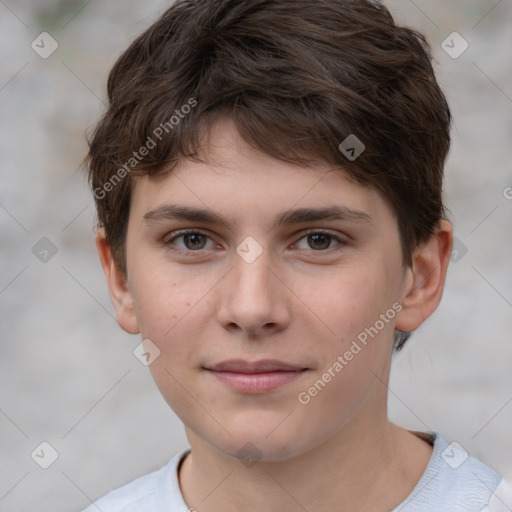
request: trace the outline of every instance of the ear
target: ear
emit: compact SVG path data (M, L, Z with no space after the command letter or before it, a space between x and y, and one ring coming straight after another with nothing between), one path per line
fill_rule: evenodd
M441 300L453 244L453 229L450 222L444 219L439 222L435 232L429 239L415 250L411 267L407 267L401 303L403 308L398 315L395 328L409 333L416 329L434 312Z
M96 243L101 264L106 277L111 299L115 309L117 322L125 331L131 334L137 334L140 332L135 313L133 297L127 283L127 280L115 262L111 248L106 239L105 233L103 228L98 230L96 237Z

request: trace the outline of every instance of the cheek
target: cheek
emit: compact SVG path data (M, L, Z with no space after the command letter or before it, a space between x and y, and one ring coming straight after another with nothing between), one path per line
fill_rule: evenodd
M341 279L332 281L330 294L318 293L318 303L323 305L324 320L337 335L322 337L322 365L301 390L302 394L297 398L309 428L317 433L318 438L328 437L333 430L340 428L353 418L357 413L380 388L385 392L385 388L380 381L385 379L392 343L394 327L393 321L394 309L389 316L387 323L380 320L380 315L388 310L391 306L382 295L383 289L374 279L362 279L352 273L350 278Z
M194 354L201 338L200 333L202 322L198 315L204 310L205 301L201 300L211 286L203 280L168 270L164 272L156 266L144 273L140 273L136 281L139 291L136 302L136 310L142 337L150 340L158 347L160 354L149 367L152 376L163 397L178 416L187 418L193 410L195 415L201 416L201 411L187 390L191 389L189 380L192 374L191 369L194 365ZM200 417L199 422L207 423L208 417Z
M200 310L202 300L206 295L210 286L207 279L203 279L186 272L178 272L172 269L148 265L148 268L142 268L134 273L133 283L136 291L135 296L135 309L142 336L149 338L159 346L160 350L167 350L172 348L178 340L181 340L184 334L193 335L191 331L197 324L193 319L195 313Z
M367 260L346 269L341 269L313 293L309 293L308 300L322 322L316 322L316 330L321 333L322 345L317 348L322 354L322 365L311 384L314 388L302 390L316 402L315 407L324 407L348 417L370 392L376 381L375 375L384 375L386 365L392 345L396 312L392 307L395 295L392 283L382 264L376 261L371 262ZM330 334L325 336L325 325L329 327Z
M329 276L324 283L308 290L303 290L307 297L304 302L308 305L308 309L316 314L319 328L329 329L331 336L326 338L332 340L331 345L337 350L349 343L367 328L373 326L378 319L380 314L385 313L392 305L394 296L393 287L385 270L376 262L358 265L354 265L346 269L341 269L336 273Z

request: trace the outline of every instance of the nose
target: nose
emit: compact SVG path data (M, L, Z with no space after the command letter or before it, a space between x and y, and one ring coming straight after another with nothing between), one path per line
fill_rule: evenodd
M225 329L234 332L238 331L254 338L264 338L285 329L290 321L290 298L291 293L285 284L283 277L279 275L278 269L271 267L272 263L267 256L266 251L264 251L256 260L249 263L237 254L234 257L233 267L222 281L222 285L217 288L219 306L217 312L218 321Z

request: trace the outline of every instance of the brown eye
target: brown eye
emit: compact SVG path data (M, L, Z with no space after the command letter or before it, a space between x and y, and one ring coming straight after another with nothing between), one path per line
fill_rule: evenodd
M197 252L203 249L208 249L207 244L210 237L206 234L196 230L190 230L188 231L182 231L177 233L173 236L167 236L162 241L162 245L179 252Z
M322 231L314 231L307 234L299 240L296 245L298 249L307 249L311 250L318 252L327 252L327 250L336 248L336 246L340 246L344 245L344 241L335 235ZM301 243L304 239L307 243ZM332 242L336 242L336 243L332 245Z
M315 234L308 235L308 243L311 248L317 250L321 250L329 248L332 238L331 236L325 233L319 233Z
M206 236L202 234L198 233L188 234L182 235L184 243L187 249L194 250L203 249L206 243Z

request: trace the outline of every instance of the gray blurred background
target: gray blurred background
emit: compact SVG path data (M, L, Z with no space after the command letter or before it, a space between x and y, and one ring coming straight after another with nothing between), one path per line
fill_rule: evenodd
M94 243L94 210L92 197L78 168L86 150L84 131L93 126L104 107L106 80L110 67L126 46L170 4L169 0L125 1L0 0L0 159L0 295L1 327L0 386L0 511L78 511L109 490L164 464L172 454L187 444L182 425L158 393L147 369L132 354L140 338L126 334L116 323ZM512 153L512 0L396 0L386 2L398 21L424 31L433 47L437 72L454 114L453 145L446 169L446 198L457 238L441 307L415 334L404 351L395 358L390 387L390 415L394 421L412 429L439 431L506 475L512 476L512 269Z

